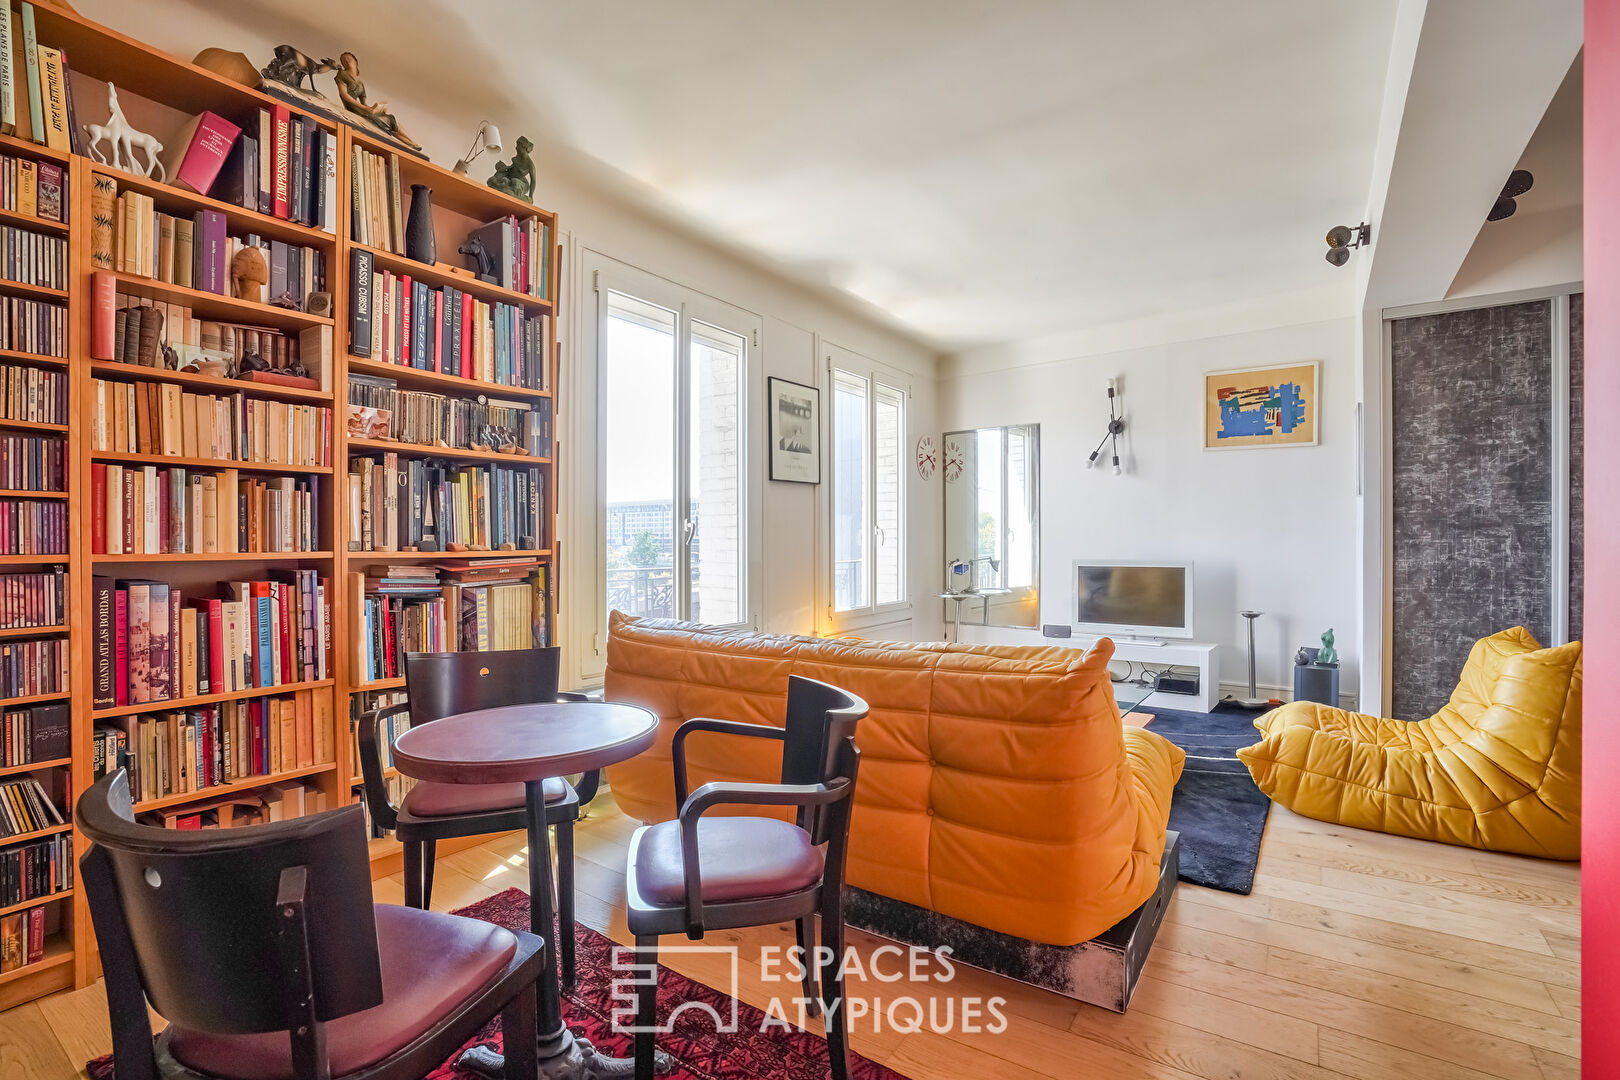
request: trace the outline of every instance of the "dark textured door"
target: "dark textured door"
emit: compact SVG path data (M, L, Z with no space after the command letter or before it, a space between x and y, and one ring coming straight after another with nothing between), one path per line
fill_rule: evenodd
M1393 715L1407 720L1427 716L1445 704L1474 640L1514 625L1524 625L1545 643L1553 631L1555 504L1552 494L1555 452L1552 416L1555 387L1552 343L1553 301L1540 301L1399 319L1392 323L1393 606L1391 683Z

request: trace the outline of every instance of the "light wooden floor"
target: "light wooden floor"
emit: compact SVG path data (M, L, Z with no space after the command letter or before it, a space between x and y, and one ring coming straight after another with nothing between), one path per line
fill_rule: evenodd
M1253 894L1248 898L1180 885L1128 1015L1120 1016L962 967L945 995L1004 995L1010 1026L1000 1035L898 1034L862 1022L853 1039L857 1050L916 1080L965 1076L1030 1080L1087 1077L1228 1080L1485 1080L1575 1080L1579 1072L1579 906L1578 868L1331 827L1274 808ZM0 1076L8 1080L69 1080L87 1058L110 1049L104 1002L99 985L0 1013ZM604 799L578 830L578 905L580 920L628 942L622 909L623 859L632 824ZM526 881L523 837L513 833L440 861L434 907L454 908ZM763 944L791 945L791 929L785 927L714 937L744 947L744 998L762 1006L777 989L747 978L749 954ZM713 954L681 957L671 965L700 980L723 985L729 966ZM403 884L396 878L378 882L378 899L400 901ZM872 983L853 991L895 997L896 986ZM856 933L853 943L865 956L874 941Z

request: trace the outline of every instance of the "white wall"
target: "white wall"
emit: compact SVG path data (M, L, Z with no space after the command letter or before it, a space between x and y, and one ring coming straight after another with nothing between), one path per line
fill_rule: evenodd
M1452 299L1534 289L1580 281L1583 275L1582 209L1579 205L1530 214L1520 213L1502 221L1486 224L1481 230L1445 298Z
M1297 645L1315 645L1323 629L1335 627L1346 689L1357 681L1355 322L1349 317L1083 356L1054 355L1034 363L1026 350L981 350L943 362L939 386L941 419L945 430L1034 422L1041 425L1041 545L1042 621L1068 623L1074 602L1066 580L1073 558L1190 559L1196 564L1195 637L1219 645L1222 682L1246 681L1246 632L1237 610L1251 607L1267 612L1257 625L1258 679L1263 686L1291 688L1292 655ZM1203 376L1209 370L1321 360L1322 366L1319 446L1213 451L1203 450ZM1122 446L1123 477L1084 464L1107 425L1106 379L1118 378L1128 427Z
M536 202L558 213L571 263L563 269L563 382L581 370L568 317L578 318L589 287L580 277L580 253L591 249L764 317L758 380L775 375L818 384L815 343L819 336L912 375L909 448L920 433L940 431L934 403L935 352L825 294L804 287L702 239L673 222L643 214L601 190L601 186L541 156L536 159ZM181 0L144 0L137 7L111 0L82 0L77 7L86 16L186 59L213 45L241 50L258 65L268 61L274 45L287 40L316 56L353 48L367 65L367 86L373 100L384 99L434 161L449 165L463 153L479 118L497 122L510 145L531 123L522 115L444 114L438 101L397 80L387 84L368 72L391 66L368 52L365 41L324 40L305 29L264 25L263 11L253 12L251 30L233 22L230 5L194 5ZM763 628L812 633L817 562L825 556L811 487L767 482L764 486ZM912 519L908 533L913 585L931 589L940 546L939 485L918 483L909 469ZM560 508L566 536L571 523L596 512L578 478L567 475L568 455L583 426L560 410L558 425L564 459ZM887 635L929 637L939 634L937 611L929 604L918 607L917 617L884 628ZM596 585L570 573L584 562L563 555L562 622L566 641L570 597L594 593ZM451 56L423 57L418 63L453 64ZM544 61L544 42L536 43L537 62ZM488 167L481 158L474 171Z

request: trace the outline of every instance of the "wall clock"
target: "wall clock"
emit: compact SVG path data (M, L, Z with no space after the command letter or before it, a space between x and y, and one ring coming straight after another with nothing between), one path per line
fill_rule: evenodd
M943 469L946 483L955 483L961 478L965 465L965 451L961 441L956 436L945 436Z
M920 478L925 481L931 479L937 467L937 449L930 435L923 435L918 439L916 447L916 467Z

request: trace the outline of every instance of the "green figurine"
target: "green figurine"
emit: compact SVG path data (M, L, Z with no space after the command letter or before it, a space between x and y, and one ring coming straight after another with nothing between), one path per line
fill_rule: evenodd
M1334 630L1330 628L1321 635L1321 647L1317 657L1316 662L1321 665L1331 665L1336 666L1338 662L1338 656L1334 646Z
M535 169L530 154L534 144L526 137L518 137L512 162L506 163L497 162L493 175L487 180L487 185L496 190L532 203L535 186Z

